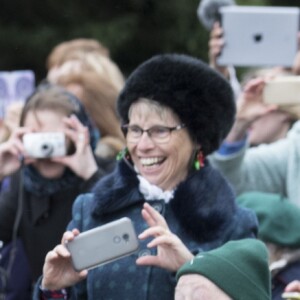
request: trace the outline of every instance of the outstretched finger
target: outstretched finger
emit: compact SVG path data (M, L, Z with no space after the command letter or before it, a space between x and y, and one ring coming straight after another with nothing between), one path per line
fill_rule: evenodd
M166 245L170 246L170 245L175 247L177 243L177 239L174 236L170 235L163 235L155 238L150 242L147 245L148 248L151 248Z
M13 141L12 143L7 145L7 149L10 153L16 157L21 157L23 152L23 144L19 141Z
M80 130L76 130L76 131L70 128L65 128L64 132L67 137L75 144L76 149L77 153L79 150L79 152L86 147L89 143L89 132L87 127L84 127Z
M162 226L168 229L168 226L163 216L158 212L151 206L147 203L144 203L143 209L142 211L142 215L145 220L150 227L152 227L158 225Z
M66 125L68 129L66 132L69 137L71 138L74 143L76 143L76 137L77 137L79 133L84 132L87 130L87 127L83 125L77 117L76 115L72 115L69 117L65 117L63 120L63 121Z
M265 79L260 77L251 80L246 84L244 88L244 92L250 92L260 90L260 92L263 88L265 84Z
M63 243L63 245L68 242L71 241L80 233L78 229L74 229L71 231L66 231L63 235L61 242L62 245Z
M146 256L142 256L137 259L136 262L137 265L141 265L145 266L147 265L156 266L160 266L160 262L157 256L147 255Z
M75 131L82 131L86 126L83 125L77 117L76 115L71 115L70 117L66 118L63 119L63 121L69 128L74 130Z
M25 134L32 132L32 130L28 128L24 127L20 127L16 129L15 129L12 133L9 139L9 142L16 146L21 153L25 152L25 150L22 139Z
M140 234L139 233L139 238L141 239L145 239L152 236L156 237L157 236L163 235L170 234L170 231L167 229L161 226L155 226L147 229Z
M46 261L51 261L57 259L59 257L69 258L70 257L70 253L65 246L60 244L61 245L57 245L52 251L49 251L46 257Z

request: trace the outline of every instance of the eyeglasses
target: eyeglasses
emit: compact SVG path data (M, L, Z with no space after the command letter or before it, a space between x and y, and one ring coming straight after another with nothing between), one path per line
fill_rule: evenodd
M128 142L134 143L138 143L144 132L146 132L153 142L158 143L166 143L169 141L171 134L172 131L177 131L182 129L186 127L186 125L185 124L181 124L174 127L169 127L157 125L152 127L148 129L143 129L136 125L128 125L128 124L121 127L123 132L126 137Z

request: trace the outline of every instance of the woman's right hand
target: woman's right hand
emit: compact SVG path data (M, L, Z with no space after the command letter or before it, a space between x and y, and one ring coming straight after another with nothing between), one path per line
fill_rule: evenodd
M263 102L263 90L265 86L267 78L256 78L249 80L245 86L238 100L237 105L237 118L240 119L247 120L248 122L252 122L266 114L279 108L275 105L267 104Z
M86 278L88 271L84 270L80 272L75 271L72 264L71 257L70 253L65 246L65 242L66 243L74 239L80 232L76 229L71 230L64 233L61 244L57 246L51 251L47 254L44 265L43 270L43 278L41 286L42 288L50 290L60 290L71 286Z
M263 101L263 90L265 86L267 78L256 78L250 80L245 86L237 101L237 110L235 123L226 139L227 142L234 142L239 140L243 138L254 121L265 115L270 112L278 109L278 105L265 104Z
M27 133L31 131L27 128L23 127L18 127L20 128L15 129L7 141L0 144L0 181L5 177L10 175L16 171L21 167L21 157L24 157L25 150L22 141L22 136ZM30 163L32 159L28 158L25 158L25 163Z

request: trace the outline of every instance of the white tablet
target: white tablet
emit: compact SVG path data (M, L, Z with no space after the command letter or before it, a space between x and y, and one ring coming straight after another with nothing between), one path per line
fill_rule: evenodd
M225 44L217 61L219 65L250 66L283 66L288 67L292 66L297 50L297 36L299 28L299 8L295 7L274 7L252 6L236 6L225 6L220 8L221 20L224 33L224 38Z

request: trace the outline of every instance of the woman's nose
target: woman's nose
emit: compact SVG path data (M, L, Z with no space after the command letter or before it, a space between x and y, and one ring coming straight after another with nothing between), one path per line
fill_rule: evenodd
M148 132L143 132L143 133L140 138L137 144L137 147L140 149L145 149L152 148L156 145L155 144L149 135Z

